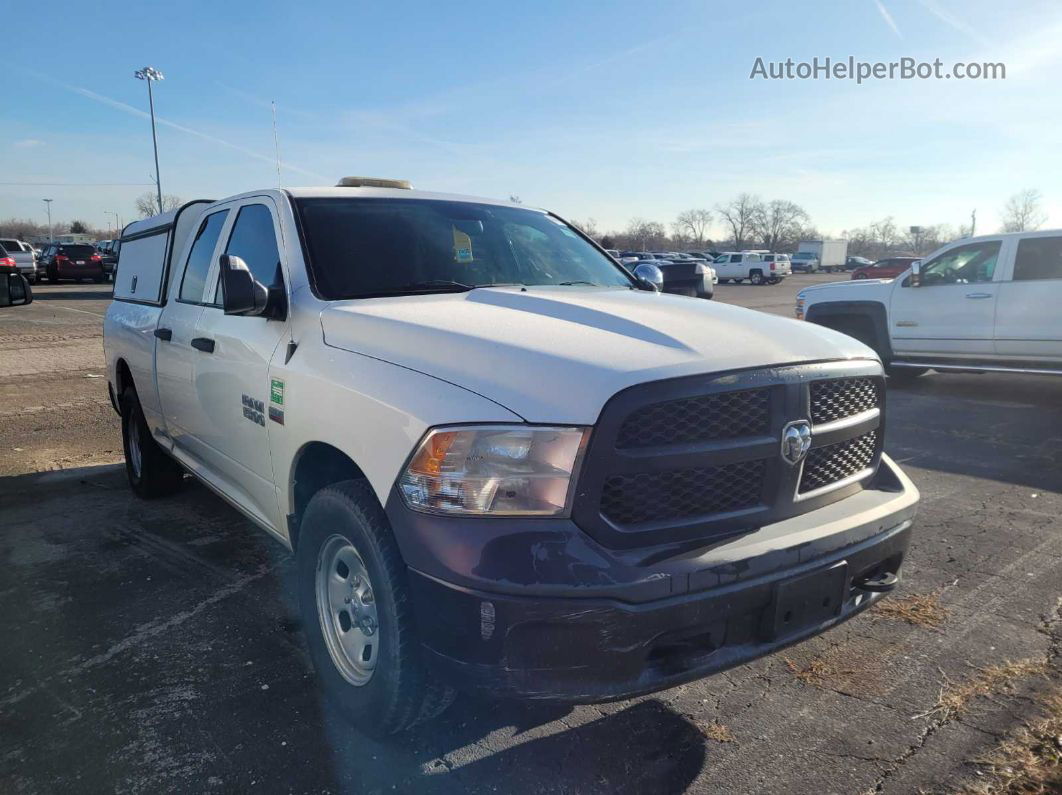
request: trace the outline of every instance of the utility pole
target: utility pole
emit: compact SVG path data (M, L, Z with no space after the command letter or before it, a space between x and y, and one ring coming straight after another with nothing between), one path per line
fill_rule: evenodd
M164 211L161 187L158 157L156 127L153 105L152 82L164 80L163 74L153 67L148 66L134 72L134 76L147 82L148 90L155 166L156 170L155 177L157 190L158 210L160 214Z
M41 199L46 203L47 211L48 222L49 236L49 242L54 242L54 237L52 229L52 223L50 209L50 205L53 200L49 198Z
M970 237L974 237L976 230L976 208L971 213L971 228Z

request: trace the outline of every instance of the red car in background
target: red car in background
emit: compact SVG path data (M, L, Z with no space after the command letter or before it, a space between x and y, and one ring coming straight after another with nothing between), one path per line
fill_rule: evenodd
M892 257L880 260L870 265L857 268L852 272L851 279L889 279L897 277L910 268L912 263L921 258L913 257Z
M62 279L71 279L78 283L83 279L90 279L98 283L104 282L104 271L101 257L93 245L81 244L64 244L52 243L45 247L38 261L38 271L43 270L49 282L55 283Z

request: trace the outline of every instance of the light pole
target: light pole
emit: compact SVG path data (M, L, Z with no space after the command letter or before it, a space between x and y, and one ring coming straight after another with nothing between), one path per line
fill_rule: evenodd
M153 67L147 66L133 73L135 77L147 82L152 129L152 133L156 174L156 183L159 213L163 213L163 206L158 159L156 127L153 107L152 82L164 80L164 75Z
M42 199L46 204L48 221L49 237L49 242L54 242L54 238L52 230L52 225L50 209L50 205L53 200L49 198Z
M113 215L115 224L115 237L117 237L120 223L119 218L117 211L103 211L110 216Z

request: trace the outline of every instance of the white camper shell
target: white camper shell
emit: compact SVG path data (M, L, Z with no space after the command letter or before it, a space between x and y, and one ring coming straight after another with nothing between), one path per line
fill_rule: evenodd
M174 253L174 241L185 242L212 200L203 199L186 203L177 209L128 224L122 231L120 252L114 278L114 297L121 300L160 306L165 301L165 287Z

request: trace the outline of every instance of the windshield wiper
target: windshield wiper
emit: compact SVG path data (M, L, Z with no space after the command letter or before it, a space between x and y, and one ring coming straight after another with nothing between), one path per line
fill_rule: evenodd
M559 286L589 285L590 286L601 286L596 283L591 281L579 280L572 280L558 283Z
M466 292L476 288L478 285L472 285L450 280L427 280L416 282L408 283L395 290L395 292Z

